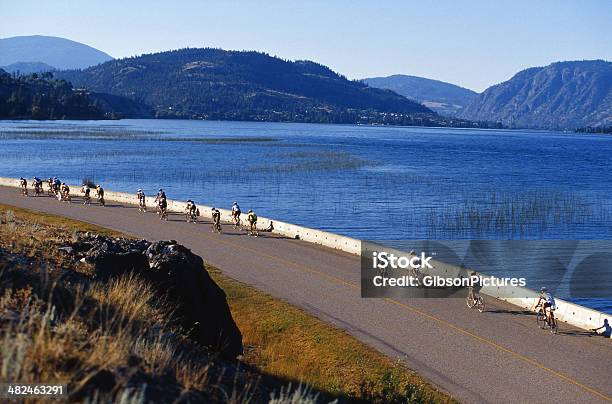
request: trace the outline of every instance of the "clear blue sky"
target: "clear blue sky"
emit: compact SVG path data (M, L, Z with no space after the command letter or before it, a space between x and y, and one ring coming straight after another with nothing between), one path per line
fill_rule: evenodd
M290 59L311 59L327 65L351 78L387 75L398 73L415 75L447 81L480 91L490 85L506 80L522 68L545 65L558 60L593 59L612 60L612 0L569 1L565 0L520 0L498 1L489 0L383 1L317 1L266 1L194 1L80 0L62 1L0 0L0 37L38 34L64 37L85 43L117 57L185 47L220 47L226 49L255 49Z

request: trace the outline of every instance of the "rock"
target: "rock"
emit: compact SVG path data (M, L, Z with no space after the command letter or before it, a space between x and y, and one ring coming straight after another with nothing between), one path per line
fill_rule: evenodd
M242 336L231 315L224 291L212 280L204 267L203 260L185 247L173 241L159 241L150 245L146 252L149 266L145 277L151 280L155 286L167 292L170 299L174 301L178 307L177 313L182 319L182 324L194 340L205 346L213 347L225 356L233 359L242 354Z
M102 281L131 272L138 274L150 281L160 294L167 295L170 303L176 305L176 321L188 334L190 338L202 345L216 350L225 357L233 359L242 354L242 336L231 315L225 294L211 278L205 269L202 258L194 254L187 248L179 244L174 240L156 242L152 244L145 240L114 239L99 235L85 234L79 236L78 240L71 245L73 252L93 266L95 278Z

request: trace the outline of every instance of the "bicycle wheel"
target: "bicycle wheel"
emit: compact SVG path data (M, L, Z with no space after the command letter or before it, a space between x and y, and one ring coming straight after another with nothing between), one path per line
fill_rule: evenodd
M552 326L551 324L550 329L551 333L556 334L558 333L558 324L557 320L553 318L552 321Z
M472 309L474 306L474 302L473 300L469 295L466 299L466 304L468 308Z
M482 313L484 311L485 307L484 300L482 297L483 296L478 296L476 300L476 304L475 305L478 311Z
M538 312L536 317L536 321L540 329L545 329L547 326L546 319L542 312Z

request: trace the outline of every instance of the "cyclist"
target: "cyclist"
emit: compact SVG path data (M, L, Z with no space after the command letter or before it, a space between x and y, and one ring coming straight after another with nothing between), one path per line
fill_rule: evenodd
M54 177L53 180L53 191L55 195L58 199L61 199L60 189L61 185L61 181L56 177Z
M187 222L190 222L197 223L197 219L199 211L196 204L191 200L188 200L187 203L185 211L186 211L186 218Z
M166 199L166 195L163 189L161 188L160 188L155 199L155 202L158 202L159 199Z
M42 192L42 180L35 176L32 181L33 187L34 185L35 196L39 196Z
M70 201L70 196L69 192L70 192L69 186L65 183L62 183L60 188L61 194L61 200L64 201Z
M253 210L252 209L248 211L248 214L247 219L249 223L249 235L255 236L256 237L258 236L256 224L257 224L257 216Z
M541 307L544 312L548 323L551 327L554 325L554 318L552 312L556 309L556 305L553 296L547 292L547 287L542 287L541 292L537 301L533 309L534 310Z
M213 228L213 232L217 231L215 232L221 233L221 227L220 220L221 214L219 210L214 207L212 207L211 212L212 210Z
M88 185L84 183L80 192L84 194L83 199L84 200L83 204L86 205L90 204L91 199L90 196L90 189Z
M168 220L167 211L167 201L165 197L160 197L162 198L156 198L156 199L158 206L158 213L160 217L160 220Z
M610 326L608 319L604 319L604 322L602 326L597 328L591 329L591 331L592 331L599 335L609 338L612 336L612 326ZM597 331L602 330L601 334Z
M165 201L166 197L165 193L162 188L160 188L154 200L155 203L157 203L157 213L161 215L161 200L164 199ZM166 205L167 207L167 203L166 201Z
M136 195L139 202L139 212L143 212L146 213L146 198L145 193L141 190L143 189L138 189L137 193Z
M480 278L479 276L478 281L475 282L469 287L468 292L469 300L470 298L474 305L475 304L477 303L477 300L480 295L480 291L482 288L482 286L480 282ZM471 271L470 277L477 276L477 274L474 270L472 273Z
M231 213L232 219L233 223L234 221L234 226L237 227L240 225L240 219L241 211L239 206L237 202L235 200L232 205Z
M270 232L274 231L274 227L273 222L274 221L270 220L269 225L266 229L262 230L265 232Z
M22 192L21 192L23 196L27 196L28 195L27 186L27 181L25 178L21 177L20 178L20 185Z
M105 208L104 192L103 188L98 184L96 187L96 195L100 205Z

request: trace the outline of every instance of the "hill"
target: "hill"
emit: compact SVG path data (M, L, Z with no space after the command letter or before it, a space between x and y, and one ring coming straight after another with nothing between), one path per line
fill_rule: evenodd
M406 75L391 75L393 76L368 78L362 80L371 87L388 89L406 97L417 101L428 107L438 113L450 116L455 116L479 94L473 91L453 84L421 77Z
M149 108L132 100L117 96L98 93L93 93L83 90L75 90L70 83L63 80L55 80L51 73L35 74L24 76L13 76L0 69L0 119L104 119L126 117L151 117L151 112Z
M84 44L63 38L47 36L33 35L35 36L20 36L0 39L0 66L7 66L14 63L33 62L38 62L46 64L58 69L80 69L99 64L107 61L113 59L110 55Z
M547 128L556 129L572 129L589 126L594 127L609 125L612 123L612 63L600 60L592 61L574 61L554 63L545 67L536 67L523 70L506 82L490 87L461 112L460 117L472 120L500 121L504 126L513 127Z
M262 53L250 51L229 51L207 48L176 50L111 61L81 71L77 70L58 72L56 76L71 81L75 86L127 97L152 106L157 117L215 119L351 123L370 118L381 121L385 119L402 120L409 124L416 114L420 120L437 119L431 110L389 90L375 89L357 81L352 81L324 66L310 61L288 61Z
M11 64L7 66L0 66L0 70L1 69L9 73L15 73L19 74L24 75L35 73L39 73L48 72L56 70L54 67L42 62L17 62Z

